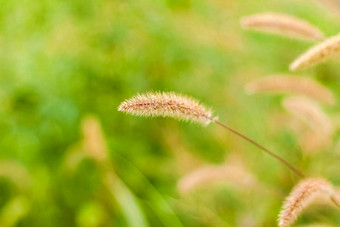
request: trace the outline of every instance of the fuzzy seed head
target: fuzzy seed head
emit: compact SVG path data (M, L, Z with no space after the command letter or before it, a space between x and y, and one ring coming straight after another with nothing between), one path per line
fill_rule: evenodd
M319 101L330 105L335 103L335 98L332 92L327 88L321 84L314 80L308 78L304 78L287 75L273 75L269 76L255 80L247 84L245 88L247 93L251 94L260 93L278 93L299 94L304 95Z
M303 180L295 186L291 193L286 199L283 205L281 212L280 212L278 221L279 223L279 227L288 227L292 225L299 215L313 200L316 196L321 195L334 196L334 193L332 185L324 179L320 178L309 178Z
M163 117L168 117L186 121L197 122L206 125L210 123L212 119L212 112L208 109L202 105L195 99L171 92L161 92L154 93L150 92L145 94L139 94L121 103L117 110L123 112L130 114L139 116L152 117L162 116Z
M305 21L295 17L288 15L277 13L263 13L261 14L257 14L242 18L241 20L241 24L243 28L256 30L270 33L277 34L293 38L302 39L312 41L321 40L324 36L321 31L309 23Z
M339 33L338 35L331 37L320 43L316 45L311 48L306 52L297 58L290 66L290 70L293 71L310 67L325 61L330 58L337 54L340 50L340 34Z

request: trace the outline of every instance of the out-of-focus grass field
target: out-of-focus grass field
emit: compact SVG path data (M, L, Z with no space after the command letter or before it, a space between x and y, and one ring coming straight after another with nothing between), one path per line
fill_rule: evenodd
M291 116L281 106L283 95L245 95L244 85L253 79L276 73L288 73L288 64L313 44L306 42L241 29L239 21L242 16L269 11L286 13L300 17L319 27L328 37L340 32L340 18L328 9L307 0L159 0L76 0L72 1L40 0L35 1L0 0L0 226L170 226L275 226L282 202L299 179L281 164L245 141L214 125L206 127L162 118L149 119L130 116L116 111L120 102L138 93L149 91L173 91L193 96L212 108L219 119L273 150L310 175L326 177L335 185L340 187L340 150L339 131L334 134L333 143L330 147L312 155L302 153L295 132L280 119ZM182 176L200 167L223 164L227 160L231 160L236 157L242 160L245 169L261 184L261 188L243 187L228 181L210 184L181 196L175 185ZM315 78L340 97L340 57L324 64L296 73L297 76ZM298 224L321 223L340 226L340 211L328 206L320 205L307 210L298 220ZM321 107L339 126L339 105ZM107 152L107 157L96 157L102 151ZM106 141L101 141L101 132Z

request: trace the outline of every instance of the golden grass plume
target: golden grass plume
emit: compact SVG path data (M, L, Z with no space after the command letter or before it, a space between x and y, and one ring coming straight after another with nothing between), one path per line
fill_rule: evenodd
M330 135L333 131L333 127L332 123L330 119L321 109L318 105L309 99L304 97L296 96L292 97L289 97L283 100L283 104L284 108L295 116L299 119L304 122L312 129L317 132L324 134Z
M209 124L212 120L212 112L208 109L202 105L196 100L190 97L185 96L181 95L171 92L158 92L154 93L150 92L145 94L139 94L123 102L118 108L119 111L125 112L134 115L150 117L156 117L158 116L175 118L181 120L197 122L205 125Z
M303 180L295 186L289 195L286 199L284 203L278 219L279 227L288 227L292 225L304 209L309 206L318 195L326 195L334 201L334 194L333 187L327 180L320 178L308 178Z
M340 2L337 0L314 0L315 3L329 11L335 16L339 18L340 16Z
M332 137L328 135L323 135L313 131L306 131L299 136L299 142L301 147L303 151L305 151L310 154L310 153L314 153L314 152L329 148L332 144Z
M295 96L284 99L283 104L284 108L289 112L295 116L300 122L304 123L305 126L301 125L301 123L299 127L294 127L298 134L298 137L301 148L308 153L312 153L329 147L332 143L332 136L334 131L334 127L331 120L322 110L316 103L304 97ZM296 124L300 124L297 121Z
M290 75L280 74L269 76L257 79L251 82L246 85L245 89L249 94L264 93L284 93L299 94L304 95L324 103L329 104L335 104L335 98L332 92L327 88L313 79L298 77Z
M182 177L179 181L177 185L178 191L182 194L184 194L195 189L209 184L209 185L215 182L225 182L230 183L234 185L238 185L244 188L244 187L248 188L256 185L256 180L253 175L247 172L242 165L233 163L227 163L223 165L214 165L202 167L195 170Z
M318 44L317 44L301 55L289 66L290 70L293 71L310 67L325 61L330 58L337 54L340 50L340 34L337 35L329 38Z
M305 21L298 18L292 16L279 13L260 13L262 14L257 14L245 17L241 19L241 24L243 28L247 29L251 29L286 36L293 38L295 38L313 41L319 40L324 37L323 33L317 28Z
M134 115L149 117L156 117L158 116L175 118L181 120L196 122L206 125L213 122L249 142L256 146L285 165L301 177L305 177L303 173L288 162L282 158L253 140L245 135L218 120L217 117L212 118L212 111L202 105L196 100L192 98L171 92L155 93L150 92L145 94L139 94L129 99L122 102L118 108L119 111Z

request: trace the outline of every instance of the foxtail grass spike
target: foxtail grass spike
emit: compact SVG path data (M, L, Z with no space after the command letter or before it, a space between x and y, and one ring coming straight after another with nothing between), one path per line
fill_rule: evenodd
M315 41L323 39L324 35L320 30L306 21L292 16L279 13L260 13L262 14L257 14L245 17L241 19L241 24L244 29L249 29L261 31L269 33L278 34L284 36L311 41Z
M192 98L171 92L164 92L162 93L158 92L156 93L152 93L140 94L125 101L118 107L118 111L124 112L133 115L149 117L156 117L158 116L175 118L181 120L196 122L206 125L213 122L219 125L235 134L251 143L278 160L292 170L296 174L301 177L305 177L303 173L294 167L282 158L256 142L238 131L218 121L217 117L212 117L212 112L202 105L196 100Z
M319 133L325 135L331 135L334 130L332 122L329 118L316 103L309 99L304 97L296 96L292 96L294 97L289 97L283 100L283 104L284 108L295 116L299 119L307 124L310 128Z
M295 186L291 193L286 199L284 203L278 219L279 227L288 227L292 225L304 209L312 203L314 198L318 195L328 195L331 201L338 205L338 201L335 199L334 194L333 186L329 182L324 179L320 178L308 178L303 180Z
M337 35L329 38L318 44L314 46L304 53L297 58L289 67L291 71L295 71L301 69L308 68L325 61L332 57L340 52L340 34Z
M332 92L326 87L319 83L315 80L308 78L294 76L292 75L278 74L265 77L262 77L251 82L246 85L245 89L248 94L266 93L270 93L299 94L306 96L319 101L323 103L331 105L335 103L335 98Z
M238 164L230 163L226 163L223 165L215 165L217 166L212 165L199 168L193 171L182 177L179 181L177 185L178 191L182 194L184 194L195 189L205 185L209 185L214 182L222 181L226 181L242 188L254 187L257 182L253 175L252 175L245 170L242 165Z
M156 116L169 117L174 118L180 120L196 122L206 125L210 123L212 118L212 112L208 109L202 105L196 100L192 98L170 92L163 92L140 94L136 96L121 103L118 109L119 111L128 113L133 115L149 117L158 117Z

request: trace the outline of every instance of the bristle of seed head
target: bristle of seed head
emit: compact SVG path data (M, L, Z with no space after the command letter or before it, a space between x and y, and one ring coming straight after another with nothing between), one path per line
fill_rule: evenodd
M340 51L340 34L337 35L329 38L318 44L314 46L304 53L297 58L289 67L291 71L295 71L301 69L307 68L323 62L332 57Z
M139 94L121 103L119 107L118 106L118 111L124 112L130 114L140 116L151 117L155 117L159 116L166 117L175 118L180 120L196 122L206 125L210 123L212 119L212 112L208 109L202 105L196 100L190 97L185 96L171 92L156 92L158 93L149 92L151 93Z
M295 38L313 41L320 40L324 37L323 33L318 29L309 23L305 21L295 17L288 15L277 13L260 13L262 14L257 14L242 18L241 23L242 27L246 29L251 29L290 37Z
M328 104L335 104L335 98L332 92L327 88L321 84L314 80L308 78L304 78L287 75L280 74L265 77L264 78L260 78L251 82L246 85L245 89L249 94L262 93L286 93L301 94L322 102Z
M303 180L294 187L290 194L286 199L284 203L278 219L279 227L288 227L292 225L298 217L301 212L307 207L308 207L315 197L319 195L326 195L330 197L328 198L333 198L334 194L333 187L329 182L324 179L320 178L308 178Z

